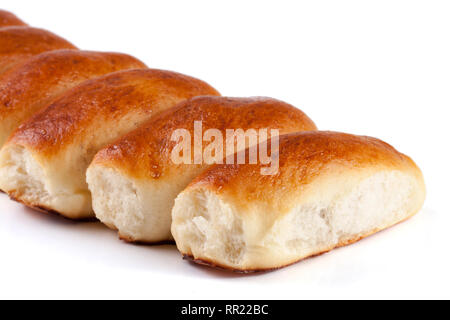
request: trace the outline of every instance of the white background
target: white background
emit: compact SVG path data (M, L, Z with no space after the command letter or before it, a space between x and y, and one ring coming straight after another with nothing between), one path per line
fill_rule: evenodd
M82 49L126 52L140 58L151 67L174 70L198 77L212 84L225 96L270 96L284 100L302 109L323 129L375 136L385 140L412 157L424 171L428 192L424 209L411 220L353 245L275 272L248 276L242 276L195 266L183 260L173 246L152 247L129 245L118 240L115 233L96 223L74 223L26 209L0 194L0 298L213 298L232 299L309 298L450 298L449 217L448 200L450 196L449 180L450 36L450 5L448 1L220 1L34 1L2 0L1 5L32 25L46 28L68 39Z

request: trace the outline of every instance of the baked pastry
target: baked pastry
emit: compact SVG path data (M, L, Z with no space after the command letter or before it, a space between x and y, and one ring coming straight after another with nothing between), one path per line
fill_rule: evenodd
M412 160L378 139L333 132L305 132L290 134L280 137L279 152L279 171L276 175L259 175L260 165L217 165L195 179L176 199L172 214L173 218L172 231L178 248L183 255L199 263L245 272L275 269L283 267L308 257L326 252L334 248L350 244L376 232L396 224L410 217L419 211L423 204L425 196L425 188L422 173Z
M270 98L237 98L215 97L197 97L181 103L173 109L167 110L116 142L99 152L94 159L87 172L87 179L93 198L93 206L97 218L111 228L118 229L120 237L127 241L153 243L173 240L170 230L172 206L177 195L199 174L211 166L212 162L205 157L200 162L194 159L195 140L194 121L201 121L202 131L207 134L207 130L212 129L225 136L227 129L254 129L256 138L259 133L258 129L277 129L282 133L316 129L314 123L301 111L286 103ZM187 142L191 151L184 162L174 159L172 155L176 148L178 139L174 140L172 134L179 129L188 130L191 140ZM217 152L219 162L229 153L234 154L234 147L239 150L259 142L248 139L241 145L232 142L232 149L221 148L221 152ZM201 138L204 133L199 133L201 144L204 156L210 142ZM269 131L264 139L271 136Z
M78 86L69 90L44 110L36 114L14 132L0 153L0 188L6 192L14 199L34 208L56 212L66 217L76 219L93 217L90 193L86 185L85 172L96 152L116 139L134 129L157 113L172 106L181 101L202 94L218 94L211 86L197 79L173 72L149 69L121 71L84 82Z
M16 16L13 13L3 10L0 9L0 28L11 26L26 26L27 24L21 20Z
M75 86L88 79L96 77L113 72L127 69L146 68L144 64L135 58L125 54L74 50L56 50L42 53L31 58L0 76L0 148L10 135L19 125L38 111L50 104L66 90Z
M60 49L77 49L75 46L62 38L48 31L42 29L27 27L13 26L15 27L0 28L0 74L16 64L22 62L35 55L48 51Z

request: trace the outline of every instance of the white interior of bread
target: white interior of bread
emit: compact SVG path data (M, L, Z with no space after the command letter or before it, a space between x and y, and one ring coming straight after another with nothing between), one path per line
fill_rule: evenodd
M2 155L0 171L1 187L4 191L12 191L17 194L19 194L23 197L34 203L42 199L48 199L49 197L46 186L44 185L45 177L44 173L42 169L25 148L17 146L12 148L8 148L2 151Z
M240 265L244 258L246 247L244 236L243 221L232 206L226 203L210 191L201 189L191 193L181 193L175 201L175 205L172 212L173 223L172 224L172 233L177 243L179 250L183 253L191 255L197 258L206 258L233 266Z
M173 240L170 230L171 222L171 210L176 196L193 179L189 175L179 177L174 181L157 180L157 182L135 179L115 169L98 165L91 165L87 172L87 181L92 195L93 207L96 217L110 228L118 230L121 237L129 241L138 241L150 243Z
M1 152L0 159L0 188L18 200L28 205L39 207L45 209L49 208L70 218L80 218L80 212L90 210L90 195L85 192L80 191L66 190L60 188L52 182L52 178L41 165L26 148L18 145L4 147Z
M233 205L221 199L221 196L202 188L184 192L177 198L172 212L173 216L172 232L181 252L203 260L227 267L240 270L265 269L280 267L353 241L401 221L413 214L420 199L413 199L417 194L416 180L409 175L396 171L384 171L372 175L344 192L334 191L314 196L310 202L304 200L280 218L268 225L263 216L272 214L267 212L239 213Z
M99 167L95 166L88 169L87 174L87 181L92 195L93 203L93 207L96 217L102 222L111 228L120 228L127 225L130 235L137 234L144 219L141 208L136 186L130 181L124 177L114 169Z

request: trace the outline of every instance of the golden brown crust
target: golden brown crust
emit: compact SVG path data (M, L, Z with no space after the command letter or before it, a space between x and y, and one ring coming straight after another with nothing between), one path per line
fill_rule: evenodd
M197 177L188 188L202 187L214 191L220 190L220 195L232 197L236 203L244 207L256 202L263 202L271 205L275 212L287 212L291 203L292 195L296 193L302 194L301 190L319 175L323 175L328 170L335 172L349 168L356 170L371 167L405 170L410 170L416 175L421 175L420 171L411 159L395 150L392 146L376 138L333 132L313 131L288 134L280 137L279 168L278 173L274 175L259 175L260 168L265 166L260 164L254 165L247 164L239 165L216 165Z
M172 132L177 129L187 129L193 137L193 122L202 120L203 132L210 128L219 129L224 135L226 129L257 129L261 128L278 129L283 133L307 130L316 130L315 124L301 111L286 103L270 98L237 98L215 97L197 97L181 103L177 106L158 115L137 129L98 153L92 163L103 163L113 165L130 175L137 178L159 178L169 170L176 167L170 160L170 153L177 142L171 141Z
M41 29L28 27L12 26L14 27L0 28L0 74L12 66L25 61L29 58L43 52L61 49L78 49L66 40L48 31Z
M54 101L56 97L66 90L88 79L124 69L146 68L144 64L135 58L125 54L115 53L72 50L58 50L42 53L31 58L24 63L11 69L0 77L0 121L2 121L2 137L3 142L13 129L36 112Z
M0 28L6 27L9 26L26 26L27 24L20 19L15 15L13 13L3 10L0 9Z
M262 273L275 271L295 264L300 262L305 259L310 258L324 254L332 250L330 249L310 256L299 260L289 264L277 267L271 268L259 268L239 269L233 268L217 262L212 261L211 259L201 258L194 258L194 256L187 254L182 254L183 259L200 265L228 272L231 272L245 275L257 273Z
M157 246L158 245L175 245L175 241L173 240L154 241L150 242L151 241L146 241L136 240L130 237L119 232L118 233L119 239L125 242L130 244L141 245ZM117 228L111 228L110 226L110 229L118 231L117 230Z
M202 94L219 94L216 90L204 82L194 78L174 72L152 69L141 69L115 72L98 78L86 81L80 85L69 90L56 101L43 111L36 114L28 121L21 125L11 137L8 143L16 143L32 149L43 157L49 157L60 152L71 143L77 142L82 146L87 146L86 138L100 134L108 136L108 129L100 130L98 126L107 123L119 125L120 121L125 121L130 114L136 117L129 118L127 126L133 125L148 119L153 115L183 100ZM116 129L109 127L109 131Z

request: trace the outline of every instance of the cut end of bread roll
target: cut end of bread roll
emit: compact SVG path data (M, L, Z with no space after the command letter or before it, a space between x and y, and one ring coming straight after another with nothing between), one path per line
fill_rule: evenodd
M246 244L244 234L244 221L232 206L213 193L207 190L198 190L193 192L184 192L179 195L175 201L175 205L173 209L173 224L172 231L177 241L178 248L185 257L192 258L198 262L235 270L245 270Z
M425 188L420 170L406 158L379 160L388 155L378 148L367 148L365 165L357 160L352 164L352 144L348 145L347 156L338 155L334 151L346 149L345 142L331 137L328 145L318 149L313 132L301 136L282 137L280 148L280 174L273 177L257 177L257 166L216 166L199 177L177 197L172 213L172 232L181 253L196 262L240 272L266 271L287 266L308 257L327 252L334 248L350 244L374 233L394 225L410 217L419 211L424 202ZM303 155L301 149L287 145L288 139L292 143L310 143L316 146L316 153L309 154L307 149ZM334 158L330 163L325 161L317 172L311 157ZM377 164L366 160L379 158Z
M57 189L56 186L51 184L53 172L44 169L38 158L34 157L32 153L24 147L19 145L11 145L5 147L0 154L0 188L9 194L12 199L17 200L29 207L48 212L63 214L66 218L77 219L95 218L91 211L91 198L89 193L83 191L76 193L66 190Z
M160 214L171 210L172 202L164 200L167 193L173 193L167 187L167 185L157 189L147 185L144 181L134 180L115 169L102 166L91 166L87 172L87 181L92 194L93 204L93 209L97 218L110 228L119 231L119 237L123 240L131 242L157 243L174 240L170 232L171 219L169 215ZM155 214L148 214L148 210Z

